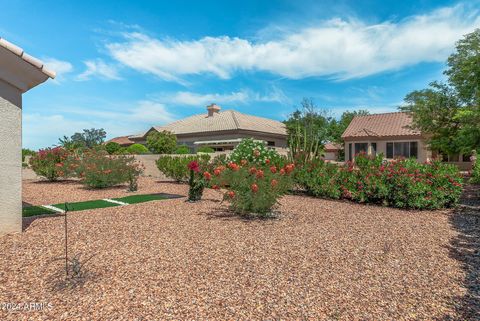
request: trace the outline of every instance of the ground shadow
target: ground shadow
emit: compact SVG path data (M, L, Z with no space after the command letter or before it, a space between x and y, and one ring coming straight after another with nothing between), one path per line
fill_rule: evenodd
M226 207L222 207L201 212L198 214L201 215L206 216L208 220L216 219L220 220L233 221L238 221L246 223L259 222L269 222L277 220L280 218L280 213L275 213L270 217L248 216L244 216L234 212Z
M463 285L467 290L464 296L456 298L455 305L457 311L463 320L480 320L480 206L477 208L468 208L460 207L454 211L450 218L450 222L454 228L459 232L458 236L451 240L449 247L450 256L460 263L465 273L465 277L463 281ZM480 186L466 186L464 194L462 198L462 205L468 205L470 206L480 204L480 198L476 192L480 190ZM470 193L472 193L477 196L471 197Z

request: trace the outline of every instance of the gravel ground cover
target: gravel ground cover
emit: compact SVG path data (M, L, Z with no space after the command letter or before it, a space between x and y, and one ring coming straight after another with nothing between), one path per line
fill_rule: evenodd
M271 220L245 220L229 214L217 191L206 190L203 201L191 204L181 198L69 213L69 252L90 259L83 269L85 274L80 283L66 287L62 281L63 225L63 216L37 219L30 224L23 234L8 235L0 239L0 303L42 302L52 304L41 311L15 312L0 309L0 320L41 319L87 320L100 319L299 319L355 320L474 319L479 316L478 299L475 284L476 255L473 249L479 242L478 221L451 211L417 212L317 199L296 195L286 196L281 201L279 218ZM84 190L78 183L59 183L41 184L30 181L24 183L24 200L33 205L127 196L124 188L95 191ZM167 193L187 195L188 186L141 178L138 193Z

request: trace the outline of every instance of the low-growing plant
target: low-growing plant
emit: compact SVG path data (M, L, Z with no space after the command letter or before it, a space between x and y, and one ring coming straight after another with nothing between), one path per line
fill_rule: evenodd
M197 149L197 153L214 153L215 151L214 149L208 146L202 146Z
M40 150L35 155L31 157L29 163L33 171L38 175L45 178L50 181L54 181L60 178L66 178L71 177L74 173L71 168L68 159L69 154L68 151L61 147L57 147L53 148L48 148Z
M190 154L190 148L186 145L178 145L174 153L177 154Z
M134 155L138 155L149 154L150 152L148 149L148 148L141 144L136 143L129 146L128 146L126 150L128 154Z
M121 145L115 142L108 142L105 146L106 151L110 154L114 154L119 150L122 148Z
M228 160L235 163L246 162L250 164L261 165L278 164L281 158L277 151L273 149L269 149L264 141L260 141L249 138L247 139L243 139L235 148L231 155L229 155Z
M249 216L269 217L273 215L273 208L277 203L279 198L285 194L291 187L292 179L290 175L294 169L294 164L289 164L284 167L279 167L273 164L257 165L245 162L239 164L232 162L228 163L227 166L220 166L214 169L212 173L204 173L210 181L210 186L215 189L226 188L228 189L224 195L224 199L229 201L231 209L240 215Z
M191 161L197 161L202 168L206 167L210 159L210 155L204 154L203 155L185 156L172 156L164 155L159 158L156 163L158 168L165 176L174 180L178 182L186 182L189 180L190 174L189 170L187 166Z
M299 165L295 174L296 182L309 193L315 196L337 199L341 198L363 203L376 203L394 207L420 209L435 209L453 206L458 202L462 189L462 179L457 168L453 165L449 165L437 162L422 164L412 159L400 159L386 162L381 155L373 158L361 154L357 156L355 164L349 161L343 166L339 166L319 160L310 161Z
M110 156L105 151L87 150L74 157L76 163L72 161L71 165L83 184L90 188L105 188L125 183L129 183L129 190L136 190L137 186L137 179L144 169L135 160L134 156L126 156L122 155L116 156Z

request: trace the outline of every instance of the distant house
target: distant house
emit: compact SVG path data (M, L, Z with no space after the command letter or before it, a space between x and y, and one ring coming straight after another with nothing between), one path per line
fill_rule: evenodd
M284 124L275 120L244 114L234 110L229 110L221 111L221 109L217 104L212 104L207 107L207 113L191 116L163 126L154 126L145 132L140 134L114 138L110 141L115 141L127 146L129 144L138 143L145 144L147 136L152 132L170 131L176 135L178 144L184 144L195 150L201 146L207 146L212 148L217 151L231 150L244 138L253 138L259 140L265 141L266 145L273 148L287 148L287 132Z
M329 142L324 145L324 159L327 160L337 161L339 158L339 153L342 148L342 146L338 144Z
M393 112L391 113L376 114L363 116L355 116L343 134L342 137L345 143L345 160L352 160L355 155L361 152L365 152L370 155L383 154L385 158L392 159L397 157L414 158L420 162L424 162L441 156L434 151L429 150L424 135L419 131L411 128L412 122L411 116L404 112ZM454 163L465 169L472 165L469 160L469 155L443 155L442 160Z
M127 147L131 145L135 144L135 142L129 139L129 136L121 136L112 139L106 142L113 142L118 144L123 147Z

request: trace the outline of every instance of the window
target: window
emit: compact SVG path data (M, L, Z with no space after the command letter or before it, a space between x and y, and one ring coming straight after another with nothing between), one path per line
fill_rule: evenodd
M418 143L416 142L387 142L386 146L387 148L387 158L403 157L408 158L417 158L418 156Z
M469 154L463 154L462 157L462 161L465 162L470 162L470 159L471 155Z
M349 143L348 148L349 157L349 161L352 161L352 155L353 157L352 152L352 143Z
M377 151L377 143L371 143L372 152L374 156L376 155Z
M273 141L268 141L267 144L267 146L275 146L275 142Z
M387 152L387 158L391 159L395 156L392 155L394 155L393 150L393 145L395 144L391 143L387 143L386 145L387 149L386 154Z
M367 153L368 149L368 143L355 143L355 155L359 154L359 153L363 152Z

